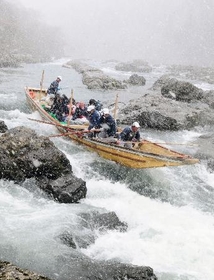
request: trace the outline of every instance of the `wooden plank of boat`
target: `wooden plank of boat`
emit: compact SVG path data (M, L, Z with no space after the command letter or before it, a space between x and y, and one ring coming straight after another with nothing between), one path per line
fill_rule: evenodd
M194 164L199 162L199 160L187 155L174 151L155 143L145 140L135 143L133 148L131 149L120 146L114 143L108 143L100 139L94 138L80 137L80 135L76 133L72 133L68 135L73 141L83 145L92 151L96 152L102 157L108 160L113 161L125 166L133 168L150 168L159 167L174 166L187 165ZM32 88L26 88L26 96L29 103L33 109L38 111L43 119L56 125L59 131L64 132L70 131L70 129L76 129L73 131L80 131L84 126L71 125L67 126L62 124L45 111L43 107L44 103L41 101L42 97L45 97L47 93L43 90Z

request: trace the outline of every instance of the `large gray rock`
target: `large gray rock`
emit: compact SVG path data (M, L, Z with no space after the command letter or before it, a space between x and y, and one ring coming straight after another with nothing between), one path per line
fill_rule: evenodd
M202 101L203 102L207 104L208 104L211 109L214 109L214 90L208 90L210 91L205 91L203 96Z
M175 79L170 79L169 81L165 83L166 84L161 87L161 94L166 97L170 98L174 98L177 100L184 101L188 102L202 99L204 92L203 94L203 90L198 88L189 82L179 81Z
M189 65L168 65L166 69L166 71L170 73L171 76L179 77L182 79L194 80L194 81L198 80L199 81L203 81L212 84L214 83L214 68L210 67L204 67Z
M132 85L143 86L146 84L146 79L142 76L136 75L138 74L134 74L132 75L131 75L127 81L128 83Z
M3 280L50 280L50 278L37 274L26 269L22 269L8 262L4 261L0 261L0 279Z
M33 130L23 127L17 127L7 131L7 132L0 137L0 171L1 169L0 178L2 179L13 180L16 182L22 182L28 178L35 178L40 188L41 188L60 202L69 203L76 202L80 199L85 197L86 193L86 185L84 181L73 175L71 166L69 161L63 153L55 147L53 143L47 137L39 136Z
M87 71L83 73L82 80L83 84L87 85L88 89L103 89L107 90L120 89L125 89L126 87L126 85L122 82L108 76L103 73L99 70L97 71Z
M61 267L63 267L63 274L70 275L71 278L67 277L68 278L61 277L60 272L58 279L61 280L65 279L68 280L109 280L125 280L129 279L142 280L158 280L154 273L152 268L148 266L140 266L115 262L110 261L104 262L98 262L98 261L80 257L75 259L71 259L71 261L67 266L62 259L61 263ZM144 259L144 264L146 261Z
M214 168L214 133L206 133L205 135L201 135L197 140L195 143L198 145L198 148L195 156L201 159L201 160L205 160L207 163L208 168L213 172Z
M150 89L153 90L161 90L161 87L169 83L173 83L177 80L176 79L171 77L167 74L163 75L156 81L155 82Z
M89 89L102 89L106 90L121 89L125 89L127 85L123 82L116 79L112 78L107 75L106 75L99 69L90 66L77 60L73 60L66 63L67 66L70 66L74 68L78 73L82 74L82 81L88 88Z
M74 248L74 249L79 248L86 248L95 242L95 237L96 237L104 232L111 230L115 230L119 231L124 232L126 231L128 227L126 223L120 221L115 212L111 212L105 213L99 213L98 211L94 211L90 213L80 213L80 222L79 227L81 227L81 233L76 234L75 229L70 228L70 229L62 233L58 236L61 241L68 246Z
M0 133L3 133L7 131L8 129L8 128L4 122L5 121L0 121Z
M165 97L178 100L179 101L189 102L198 100L202 99L204 95L204 91L203 90L198 88L189 82L184 81L180 81L174 78L173 78L166 74L167 75L162 75L153 85L150 90L160 90L162 95Z
M26 269L22 269L8 262L4 261L0 261L0 280L48 280L54 279L63 280L93 280L97 279L104 280L125 280L129 279L142 280L157 280L152 268L145 266L139 266L120 263L112 262L102 262L92 261L88 258L79 256L75 258L71 258L70 262L66 264L63 258L59 259L58 263L55 267L56 272L53 276L53 278L48 278L39 274L33 272Z
M147 73L152 71L152 67L148 65L148 62L139 59L131 62L121 63L117 64L115 67L115 69L119 71L134 72L143 72Z
M203 103L199 101L189 103L178 101L164 97L158 92L151 92L135 100L132 100L119 112L118 117L121 123L131 125L132 121L137 121L140 123L141 127L162 130L171 130L190 129L196 126L214 125L214 110L210 108L208 104Z

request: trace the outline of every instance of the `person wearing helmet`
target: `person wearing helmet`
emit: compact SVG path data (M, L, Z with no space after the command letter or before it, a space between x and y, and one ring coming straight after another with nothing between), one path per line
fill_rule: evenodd
M94 105L91 105L87 107L87 111L88 115L87 118L89 122L89 125L88 130L94 133L92 133L87 136L91 137L95 137L97 135L94 132L95 128L96 129L100 128L99 122L100 118L100 115L98 111L96 110Z
M51 94L55 96L58 92L58 91L60 88L59 89L59 84L62 80L62 77L61 76L57 76L56 80L53 81L50 85L47 91L47 94L50 95L51 95Z
M121 133L119 134L119 138L118 145L120 142L120 140L126 142L139 142L140 140L140 134L139 130L140 126L138 122L134 122L131 126L125 127ZM132 143L124 143L124 147L132 148Z
M116 122L115 120L111 115L108 108L105 108L101 110L101 116L99 121L99 125L102 126L101 130L102 130L98 136L101 138L114 137L116 134L117 129L116 126Z

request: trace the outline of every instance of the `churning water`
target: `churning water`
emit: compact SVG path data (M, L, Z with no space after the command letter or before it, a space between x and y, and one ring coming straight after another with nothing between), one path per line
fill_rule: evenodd
M114 211L120 220L128 224L128 230L124 232L110 230L102 234L98 232L94 234L95 242L86 248L82 249L77 249L78 253L97 260L115 260L132 264L151 266L160 280L195 280L214 279L214 255L213 251L214 241L214 175L207 170L206 162L190 166L137 170L133 170L102 159L95 154L78 145L64 138L52 138L56 146L65 153L70 161L75 175L85 180L88 191L87 197L78 204L61 204L51 200L30 181L26 181L23 186L6 181L0 179L0 259L14 263L21 267L30 269L57 279L69 279L63 273L64 267L60 265L63 259L64 266L69 265L71 257L75 254L73 249L63 244L58 237L61 233L71 230L78 235L83 235L84 230L80 225L80 213L94 211ZM87 102L91 98L115 101L115 92L92 92L85 88L81 81L81 77L74 70L61 67L63 61L54 63L26 65L19 69L0 69L0 119L5 121L9 129L18 126L25 126L35 129L39 135L47 135L56 134L57 130L52 126L39 123L33 123L27 118L41 118L37 112L31 112L26 103L24 91L24 86L30 86L39 87L42 71L45 70L45 77L44 86L47 87L60 74L63 78L61 85L65 94L69 97L72 87L74 91L74 99ZM200 136L200 131L187 131L167 133L150 131L141 131L142 135L149 140L171 142L188 143ZM120 77L124 74L124 79L128 74L115 71L111 65L101 63L100 68L110 75ZM160 68L156 73L147 74L150 84L163 74L164 68ZM192 153L197 148L183 145L171 148L187 153ZM127 90L123 94L122 98L125 102L133 97L132 92Z

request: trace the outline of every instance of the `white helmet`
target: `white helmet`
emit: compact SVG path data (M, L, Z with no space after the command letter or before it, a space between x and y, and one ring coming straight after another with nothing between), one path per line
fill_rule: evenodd
M87 111L89 112L95 109L95 106L94 105L90 105L89 107L88 105Z
M138 128L140 127L140 126L138 122L135 122L131 125Z
M57 79L61 79L59 80L62 81L62 77L61 76L57 76Z
M104 108L102 111L103 114L109 114L109 109L108 108Z

